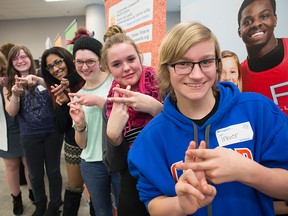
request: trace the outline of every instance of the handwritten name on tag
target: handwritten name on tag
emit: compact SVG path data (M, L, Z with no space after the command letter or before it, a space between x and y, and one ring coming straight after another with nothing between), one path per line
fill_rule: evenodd
M253 138L254 133L250 124L250 122L245 122L243 123L232 125L228 127L217 130L216 133L217 140L219 144L219 146L224 146L228 145L242 142L250 140L254 139Z

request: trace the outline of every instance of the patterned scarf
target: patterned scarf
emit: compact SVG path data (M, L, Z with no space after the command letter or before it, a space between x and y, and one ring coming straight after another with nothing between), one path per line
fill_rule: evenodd
M156 87L156 78L155 71L153 68L149 67L143 67L142 73L141 77L139 81L139 86L137 90L136 91L141 93L144 94L149 95L158 100L159 100L159 91ZM143 127L154 117L150 115L150 114L137 111L130 107L128 107L129 119L127 125L129 130L133 127ZM112 102L108 101L107 104L106 115L108 119L110 116L113 104ZM113 89L118 83L114 80L109 91L108 96L109 97L113 97L114 93ZM121 88L126 88L122 86L121 86Z

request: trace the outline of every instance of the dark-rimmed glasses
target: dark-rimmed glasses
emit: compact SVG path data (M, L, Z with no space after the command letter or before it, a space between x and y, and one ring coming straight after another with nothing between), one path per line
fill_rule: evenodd
M59 68L62 64L64 60L62 57L61 59L55 60L53 64L49 64L46 66L46 70L48 71L52 71L54 69L54 65L55 66Z
M81 60L75 60L74 63L76 67L81 68L82 68L85 63L88 67L92 67L95 66L95 65L98 60L97 58L97 60L93 59L89 59L85 61Z
M191 73L195 65L198 64L200 68L203 73L214 71L216 71L219 65L219 62L222 61L218 58L211 58L209 59L205 59L198 62L186 62L168 63L167 65L174 68L175 73L179 75L186 75Z

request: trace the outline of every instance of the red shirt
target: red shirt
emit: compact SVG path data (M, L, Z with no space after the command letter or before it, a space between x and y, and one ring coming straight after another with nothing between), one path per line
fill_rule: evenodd
M259 72L254 72L250 70L248 64L247 59L241 64L242 74L242 81L243 79L242 88L242 92L257 92L266 96L276 103L278 106L284 113L288 115L288 38L284 38L286 39L282 39L284 48L284 57L281 63L275 67L271 69L265 71Z

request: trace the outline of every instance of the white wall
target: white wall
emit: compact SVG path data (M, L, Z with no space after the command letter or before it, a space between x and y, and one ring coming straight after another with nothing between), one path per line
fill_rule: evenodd
M34 59L39 59L45 49L45 42L48 36L52 42L60 32L63 41L65 38L65 31L66 29L74 19L77 19L78 27L84 27L85 25L86 19L85 15L80 17L69 17L47 18L35 19L13 20L8 20L0 21L0 46L5 43L11 42L12 43L24 45L28 47L32 53ZM175 24L180 22L180 12L167 12L167 18L166 23L167 27L166 30L168 30ZM103 29L98 32L105 32L105 29ZM102 42L102 37L98 39ZM105 25L102 26L105 28Z
M246 50L245 45L242 40L238 35L237 31L238 29L238 25L237 18L239 9L243 0L217 0L219 1L211 0L181 0L181 22L190 21L198 21L210 28L214 33L218 39L222 50L227 49L235 52L239 57L240 61L242 61L246 58L247 54ZM288 12L287 14L288 6L288 0L276 0L276 13L278 17L278 23L275 32L275 37L288 37Z
M0 36L0 45L10 42L12 43L24 45L28 47L33 55L34 59L38 59L42 54L45 49L45 42L48 36L52 42L60 32L63 41L65 40L65 36L64 32L66 29L74 19L77 19L78 26L85 26L85 15L80 17L66 17L52 18L34 19L14 20L0 21L0 27L1 31Z
M166 32L170 30L175 24L179 23L181 19L180 15L180 11L178 12L167 12L166 23Z

